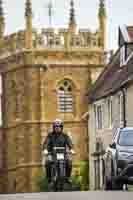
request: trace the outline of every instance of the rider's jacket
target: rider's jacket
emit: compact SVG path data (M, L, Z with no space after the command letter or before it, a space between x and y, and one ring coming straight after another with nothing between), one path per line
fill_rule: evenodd
M43 144L43 149L47 149L50 153L51 151L52 153L53 147L57 146L55 147L68 147L70 149L74 148L73 147L72 141L71 140L69 136L63 132L59 134L58 134L54 132L50 132L46 138Z

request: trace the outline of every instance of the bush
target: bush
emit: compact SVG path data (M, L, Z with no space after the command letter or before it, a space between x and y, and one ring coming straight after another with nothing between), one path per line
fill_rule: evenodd
M80 164L79 169L77 169L79 168L75 169L75 172L71 179L72 180L72 184L77 187L80 191L88 191L89 189L89 161L87 160L83 160L85 161L81 161Z
M80 168L81 183L81 190L89 190L89 161L87 160L83 161L81 161Z
M40 175L37 179L37 185L39 189L39 192L48 192L48 181L46 176L45 173L44 174L43 173L41 177Z
M74 190L80 191L81 189L81 177L77 175L73 175L71 178L73 191Z

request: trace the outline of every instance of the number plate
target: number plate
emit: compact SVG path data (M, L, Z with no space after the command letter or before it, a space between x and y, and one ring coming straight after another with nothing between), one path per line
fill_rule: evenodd
M57 160L63 160L64 158L64 154L59 153L61 154L57 153Z

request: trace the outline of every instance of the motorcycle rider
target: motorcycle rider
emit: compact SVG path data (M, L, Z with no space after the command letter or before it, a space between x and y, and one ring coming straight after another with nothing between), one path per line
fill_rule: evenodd
M73 149L73 145L71 140L69 136L63 132L63 124L62 120L58 119L56 119L53 123L53 131L49 133L48 134L43 144L43 146L44 154L46 155L49 153L47 152L52 152L52 148L55 146L62 147L68 147L71 153L74 154L75 154L75 151ZM51 161L48 159L47 158L45 165L46 169L46 173L48 180L48 182L51 182L51 169L52 161ZM71 177L72 165L72 161L68 158L66 161L66 175L69 181L69 179L70 175Z

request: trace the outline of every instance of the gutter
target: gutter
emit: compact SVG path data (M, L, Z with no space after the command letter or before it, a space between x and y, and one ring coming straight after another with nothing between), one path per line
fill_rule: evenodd
M126 121L126 99L125 90L126 89L122 88L123 102L123 125L125 128L127 124Z

